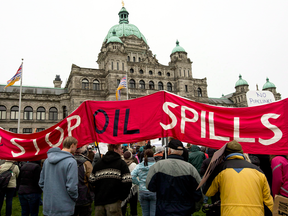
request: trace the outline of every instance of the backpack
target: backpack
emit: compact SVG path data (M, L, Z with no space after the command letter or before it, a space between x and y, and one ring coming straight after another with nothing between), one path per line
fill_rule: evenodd
M14 169L15 165L14 163L9 169L5 171L0 174L0 189L3 189L7 187L9 183L10 179L13 175L13 171L12 170Z
M78 198L76 202L76 206L81 206L85 205L90 204L93 202L94 198L93 188L91 186L89 182L88 181L88 185L85 184L85 179L86 181L89 179L86 179L85 172L84 163L76 159L77 163L78 171Z

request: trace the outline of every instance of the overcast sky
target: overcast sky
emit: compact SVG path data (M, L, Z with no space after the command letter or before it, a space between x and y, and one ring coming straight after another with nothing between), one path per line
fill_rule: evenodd
M275 84L283 99L288 97L287 85L288 75L288 0L282 0L216 0L204 0L154 1L124 0L125 6L129 13L129 23L136 25L146 38L151 50L161 64L168 65L171 52L176 45L177 38L192 62L192 72L194 78L207 78L208 90L208 96L219 98L223 94L228 94L235 91L235 84L239 78L239 73L248 82L250 90L256 90L256 83L261 91L267 77ZM60 75L64 86L70 73L72 64L87 68L98 68L96 61L103 41L111 27L119 22L118 13L122 7L121 0L107 0L103 1L91 0L33 0L0 1L0 69L1 79L0 84L5 84L16 72L21 63L21 59L24 58L24 69L23 86L30 86L53 87L53 81L56 75Z

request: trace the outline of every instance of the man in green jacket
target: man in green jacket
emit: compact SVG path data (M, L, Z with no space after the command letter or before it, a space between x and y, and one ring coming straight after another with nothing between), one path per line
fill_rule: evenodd
M194 166L197 170L200 175L200 170L203 162L206 158L204 153L201 150L200 152L200 148L196 145L192 145L190 149L189 150L189 157L188 162Z

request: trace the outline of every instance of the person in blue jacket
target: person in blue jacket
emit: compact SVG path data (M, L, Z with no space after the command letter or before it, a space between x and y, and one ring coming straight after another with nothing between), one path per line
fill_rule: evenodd
M144 151L144 161L137 165L135 169L133 170L131 174L132 178L132 183L139 185L139 196L140 202L142 209L142 215L145 216L153 216L155 215L156 207L156 193L154 192L150 192L146 187L146 178L149 170L151 166L155 164L154 154L152 149L148 149Z

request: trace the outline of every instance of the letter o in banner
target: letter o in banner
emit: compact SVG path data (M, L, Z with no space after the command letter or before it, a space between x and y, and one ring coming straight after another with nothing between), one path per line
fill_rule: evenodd
M60 131L61 135L59 139L58 143L54 144L51 144L53 143L49 141L49 137L51 133L51 132L46 134L45 139L46 143L51 147L59 147L61 144L64 138L64 133L63 129L58 126L54 129Z
M94 123L95 131L99 134L101 134L105 132L108 126L109 122L109 118L107 114L104 110L100 109L99 109L94 113L93 117L94 115ZM99 130L96 125L96 116L99 112L103 113L105 117L105 124L102 130Z

